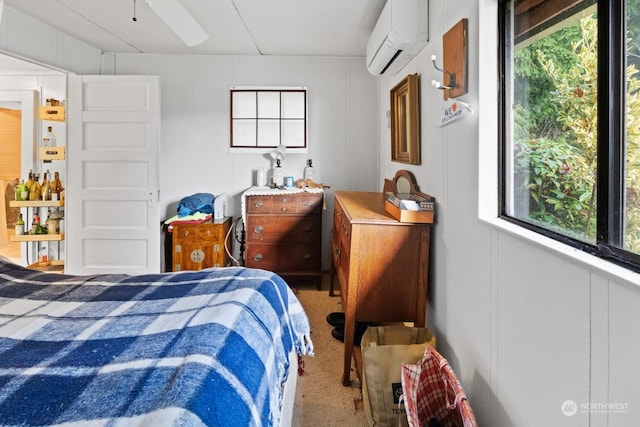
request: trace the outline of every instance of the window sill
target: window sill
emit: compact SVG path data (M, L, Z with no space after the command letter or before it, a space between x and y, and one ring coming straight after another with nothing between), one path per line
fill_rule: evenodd
M594 273L600 274L613 281L636 287L640 287L640 274L634 272L623 267L607 261L542 235L499 218L485 218L481 217L480 221L499 231L507 233L521 240L557 254L563 258Z
M275 150L275 147L266 148L252 147L230 147L229 152L233 154L266 154L270 153ZM294 148L286 147L286 154L305 154L308 152L307 148Z

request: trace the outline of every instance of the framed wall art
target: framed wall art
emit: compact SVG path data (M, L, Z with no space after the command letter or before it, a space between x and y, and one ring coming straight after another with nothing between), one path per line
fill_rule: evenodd
M420 134L419 83L418 74L409 74L394 87L390 90L391 139L392 161L417 165L421 164Z

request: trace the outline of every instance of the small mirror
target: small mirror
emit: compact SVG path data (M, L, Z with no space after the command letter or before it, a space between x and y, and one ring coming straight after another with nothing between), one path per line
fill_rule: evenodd
M383 185L383 192L403 193L408 194L420 191L419 190L415 177L410 171L404 170L398 170L393 179L385 179Z
M407 177L403 176L399 176L396 181L396 192L399 193L410 193L411 191L411 184Z
M410 74L393 88L390 93L391 113L391 139L392 161L410 164L421 164L420 149L419 102L418 98L419 94L419 83L417 74Z

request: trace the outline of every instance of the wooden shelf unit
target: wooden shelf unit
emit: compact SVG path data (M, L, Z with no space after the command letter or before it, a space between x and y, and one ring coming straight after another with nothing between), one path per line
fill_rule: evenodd
M39 106L39 116L40 120L53 121L64 122L66 119L65 110L65 106Z
M37 242L62 242L65 238L65 233L58 233L56 234L31 234L13 235L9 236L10 241L15 242L24 242L28 243ZM33 209L37 209L47 207L60 207L64 206L64 200L50 201L20 201L12 200L8 203L10 207ZM57 270L63 269L64 261L60 260L48 260L48 266L54 265ZM25 223L26 225L30 224L30 217L28 214ZM39 264L37 263L29 265L29 268ZM31 217L36 214L32 212Z

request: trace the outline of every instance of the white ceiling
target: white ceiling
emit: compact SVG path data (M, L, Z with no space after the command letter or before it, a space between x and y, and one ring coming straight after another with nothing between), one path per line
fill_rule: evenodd
M4 5L39 19L105 52L196 54L285 55L326 56L364 56L367 41L386 0L180 0L185 8L191 13L210 36L208 40L198 46L188 47L159 19L144 0L4 0ZM133 22L134 4L137 21Z

